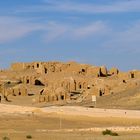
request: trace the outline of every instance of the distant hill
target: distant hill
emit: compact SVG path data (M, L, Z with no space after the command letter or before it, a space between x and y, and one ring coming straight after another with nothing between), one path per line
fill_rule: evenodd
M140 87L136 87L138 88L131 89L115 94L109 95L102 97L97 98L97 107L104 108L117 108L132 109L140 109Z

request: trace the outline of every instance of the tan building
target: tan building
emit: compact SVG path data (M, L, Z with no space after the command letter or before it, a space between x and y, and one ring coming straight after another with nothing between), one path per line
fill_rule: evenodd
M101 96L105 96L109 94L114 94L126 89L133 88L139 85L140 81L140 71L136 70L131 71L127 72L121 72L116 68L112 68L109 70L104 66L94 66L85 64L81 64L74 62L69 62L65 63L59 62L32 62L30 63L13 63L9 69L0 71L0 84L1 88L0 89L3 96L8 96L9 99L12 96L35 96L38 103L42 102L46 103L50 102L54 103L62 101L67 102L81 102L84 100L89 100L92 95Z

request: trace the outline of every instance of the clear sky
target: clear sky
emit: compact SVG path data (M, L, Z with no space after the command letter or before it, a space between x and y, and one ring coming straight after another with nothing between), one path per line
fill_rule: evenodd
M0 67L4 68L8 66L13 62L44 61L76 61L82 63L87 63L95 65L105 65L109 68L115 66L122 70L140 69L140 0L1 0L0 3Z

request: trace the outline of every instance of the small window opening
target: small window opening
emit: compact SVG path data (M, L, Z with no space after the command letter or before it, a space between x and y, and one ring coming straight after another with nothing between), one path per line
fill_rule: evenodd
M87 89L90 89L90 86L88 86Z
M61 100L64 100L64 95L61 95Z
M39 68L39 64L37 64L37 68Z
M45 73L46 75L48 71L45 67Z
M126 83L126 80L123 80L123 83Z
M83 88L82 87L82 85L79 85L79 89Z
M28 78L26 83L29 84L29 80Z
M58 96L56 96L56 101L58 101Z
M82 69L82 72L85 72L85 69Z
M99 95L102 96L102 92L101 89Z
M135 77L134 73L131 73L131 78L135 78Z
M21 92L19 92L19 95L21 95Z

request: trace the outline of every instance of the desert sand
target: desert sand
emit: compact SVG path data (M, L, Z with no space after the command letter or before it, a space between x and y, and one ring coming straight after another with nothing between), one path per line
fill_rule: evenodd
M132 139L136 140L140 139L140 111L132 110L128 110L106 109L91 108L72 106L59 106L61 107L56 106L40 108L35 107L31 107L12 105L0 104L0 137L2 138L5 136L15 140L21 139L25 140L27 135L31 135L33 139L39 140L53 139L77 139L77 140L81 139L85 140L87 139L91 139L95 138L97 140L103 139L103 140L107 138L111 140L116 139L115 137L102 136L102 130L109 129L118 133L121 135L117 137L120 139L130 140Z

